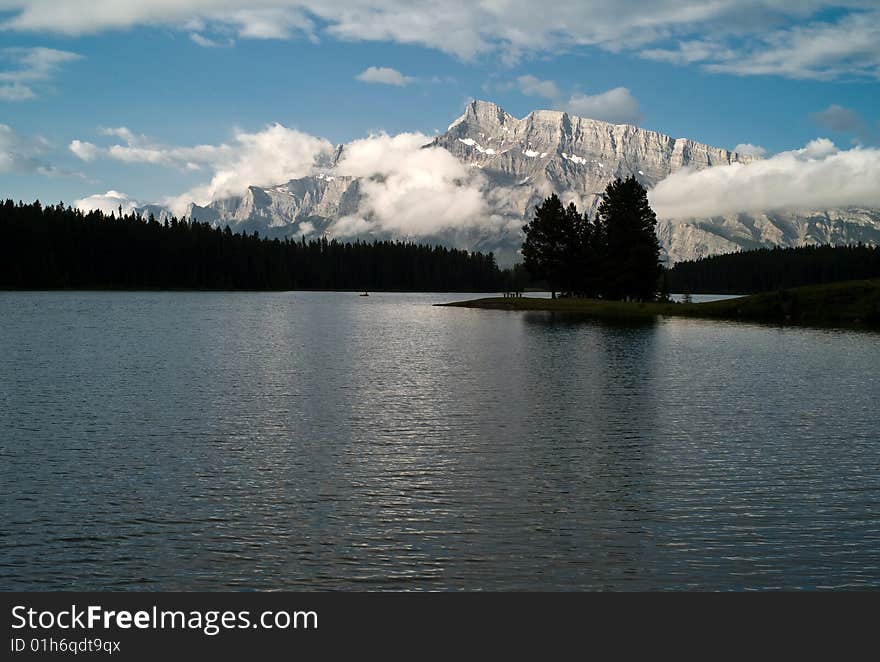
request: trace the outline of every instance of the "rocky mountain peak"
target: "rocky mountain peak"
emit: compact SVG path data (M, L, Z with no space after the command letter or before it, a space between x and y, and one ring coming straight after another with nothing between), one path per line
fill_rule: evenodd
M494 224L423 238L474 250L494 251L502 265L515 262L522 239L520 228L550 191L590 213L595 212L602 191L613 178L633 176L648 189L681 168L698 169L751 161L755 157L625 124L614 124L554 110L536 110L519 119L490 101L476 100L468 103L463 114L425 147L443 148L472 170L474 182L486 200ZM335 169L346 148L342 144L309 176L265 188L251 186L240 195L214 201L205 207L191 206L189 215L198 220L271 236L319 236L338 219L370 215L362 206L364 191L360 178L343 176ZM875 210L802 210L796 213L741 214L713 219L663 219L658 225L658 237L671 262L758 246L857 241L880 244L880 213Z
M447 133L458 127L459 132L476 129L493 131L504 126L508 121L517 119L507 113L500 107L492 102L481 100L474 100L467 105L464 113L448 127Z

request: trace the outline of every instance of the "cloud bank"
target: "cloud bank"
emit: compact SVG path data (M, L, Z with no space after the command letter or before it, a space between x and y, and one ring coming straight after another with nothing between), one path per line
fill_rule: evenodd
M462 163L446 150L439 147L424 147L432 139L421 133L404 133L394 136L381 134L347 144L335 170L338 174L364 178L361 187L362 199L358 214L337 219L327 231L334 236L351 236L374 232L391 232L401 236L427 236L446 230L479 226L490 222L488 206L482 190L484 183L482 176Z
M208 0L21 0L0 0L0 29L77 35L142 25L162 25L199 35L207 43L214 37L249 39L325 38L423 45L467 59L496 51L508 62L529 55L593 46L612 52L634 50L645 58L698 66L707 70L742 75L777 75L798 78L830 79L846 76L880 77L880 11L875 0L717 0L697 3L692 0L556 0L551 9L532 0L462 2L455 0Z
M360 202L357 211L334 221L326 231L332 236L345 237L384 234L418 238L431 236L445 231L492 230L516 230L522 219L512 222L507 205L511 191L490 187L481 170L467 166L441 147L429 147L432 138L421 133L377 134L336 148L328 141L274 123L255 133L237 132L229 143L183 147L160 145L123 127L101 129L101 134L116 139L116 144L101 146L77 140L70 143L70 150L84 160L111 159L127 163L147 163L186 170L192 166L206 172L206 183L161 202L177 215L185 215L191 201L203 206L222 198L243 194L250 185L269 187L309 175L359 178ZM818 210L847 207L880 208L880 149L862 147L840 150L829 139L819 138L800 149L784 152L746 164L739 163L700 170L684 169L662 180L649 193L650 202L660 218L685 219L792 209ZM39 168L39 162L15 156L20 140L8 127L0 126L0 170ZM78 206L111 209L137 204L126 195L111 191L78 201ZM761 147L745 143L737 146L739 152L759 156L765 153Z
M192 201L203 205L215 199L240 193L249 185L268 186L310 174L321 161L329 159L333 150L332 144L327 141L276 123L256 133L236 132L232 144L217 147L200 146L213 154L205 161L214 171L210 182L170 201L173 210L180 212L185 204Z
M124 127L100 129L100 134L121 140L106 147L75 139L68 149L81 160L111 159L125 163L144 163L183 170L204 169L210 173L210 181L178 195L160 201L177 215L185 215L191 202L203 206L215 200L243 194L249 186L274 186L297 178L320 173L361 178L361 200L357 213L337 220L327 231L331 235L343 237L386 232L413 237L427 236L449 229L462 229L494 223L497 219L490 214L484 192L485 180L479 172L467 167L442 147L425 148L432 138L420 133L384 134L374 135L345 145L338 163L333 164L335 147L327 141L274 123L255 133L237 132L229 143L183 147L161 145ZM132 198L115 191L86 197L76 203L82 208L115 209L121 204L126 211L137 204Z
M704 218L744 212L759 212L790 209L825 209L845 207L880 208L880 149L858 147L840 151L829 139L819 138L801 149L779 153L767 159L745 164L734 164L697 171L683 170L673 174L660 182L649 193L650 202L660 218Z
M208 170L212 175L207 183L163 201L175 214L183 214L191 201L202 206L223 197L241 194L249 186L270 186L313 173L320 162L329 162L334 146L327 141L275 123L253 133L237 130L229 143L185 147L164 145L137 134L125 127L101 129L100 133L123 141L105 147L77 139L70 143L69 150L81 160L90 161L101 158L127 163L143 163L189 171Z

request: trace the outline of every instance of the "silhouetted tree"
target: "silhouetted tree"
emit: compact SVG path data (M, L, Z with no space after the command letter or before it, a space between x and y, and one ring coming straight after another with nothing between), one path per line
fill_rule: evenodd
M587 270L592 263L587 253L588 243L591 236L589 220L578 211L575 204L571 202L564 210L562 229L564 234L564 240L565 248L563 256L562 281L565 292L570 296L583 295L588 274Z
M577 220L577 245L574 253L576 264L576 282L575 293L581 296L594 297L602 296L604 289L602 269L604 235L601 227L591 222L586 212Z
M596 222L591 222L587 214L580 214L573 202L565 208L554 193L536 208L534 219L524 227L525 237L522 248L525 267L534 280L543 280L555 295L556 290L574 296L618 298L653 299L660 284L659 243L655 235L656 218L648 203L646 190L632 177L626 180L616 180L607 187L598 211Z
M524 264L533 279L546 281L555 299L556 292L571 286L572 262L572 240L575 233L571 226L572 219L555 192L540 205L536 206L533 220L523 227L525 238L522 248Z
M660 248L656 235L656 216L648 203L647 192L633 176L623 180L618 178L607 186L598 209L596 223L599 229L598 251L601 255L602 287L604 296L608 298L646 300L653 299L656 293L661 267L659 262Z

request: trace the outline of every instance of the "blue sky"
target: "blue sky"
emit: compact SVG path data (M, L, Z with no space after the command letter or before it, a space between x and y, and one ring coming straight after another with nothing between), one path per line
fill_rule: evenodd
M375 132L442 132L471 98L491 99L518 117L538 108L559 108L729 148L748 143L773 153L799 148L817 137L828 137L842 148L876 145L880 131L880 13L875 2L829 2L806 0L796 9L775 0L703 3L675 0L561 1L549 12L535 2L430 3L383 0L343 0L330 8L310 1L156 0L67 0L64 12L46 0L0 0L0 197L67 202L112 189L145 203L177 195L203 184L242 152L236 134L257 135L272 123L334 143L347 142ZM198 145L231 147L191 163L173 150ZM126 143L121 126L137 137ZM73 140L88 146L72 151Z

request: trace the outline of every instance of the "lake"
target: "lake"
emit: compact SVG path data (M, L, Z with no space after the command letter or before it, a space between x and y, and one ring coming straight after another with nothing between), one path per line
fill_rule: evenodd
M480 296L456 294L256 293L21 293L0 293L0 588L7 590L387 590L707 590L880 588L880 334L675 319L626 326L558 315L434 307L430 304Z

